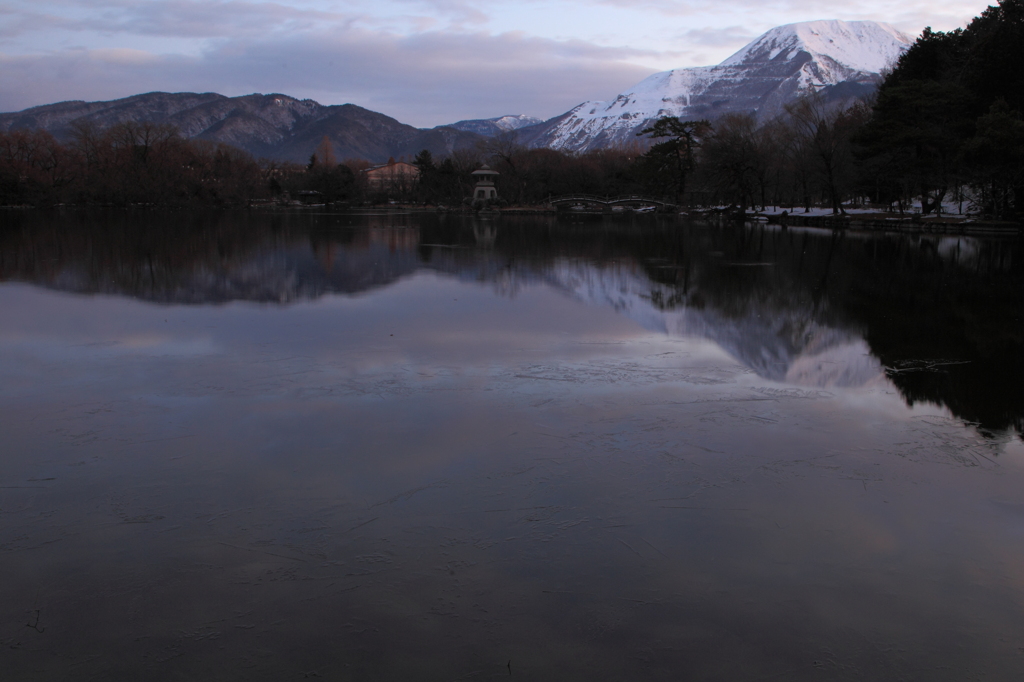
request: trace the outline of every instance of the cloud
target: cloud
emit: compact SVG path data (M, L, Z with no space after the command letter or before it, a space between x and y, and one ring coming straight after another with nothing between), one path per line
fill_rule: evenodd
M746 29L738 26L731 26L723 28L712 28L692 29L678 35L673 42L683 49L666 53L677 59L679 64L700 65L712 65L720 62L725 54L730 54L740 49L757 37Z
M598 0L598 4L637 10L654 11L665 16L698 16L715 7L715 3L705 0Z
M349 0L344 11L336 9L337 3L328 3L327 9L298 5L294 2L255 2L248 0L162 0L141 2L137 0L94 0L84 12L82 3L65 0L44 0L40 2L13 0L11 6L0 8L3 24L0 28L0 37L9 38L57 29L69 33L144 36L191 39L236 39L248 36L284 35L329 30L344 30L358 23L366 27L421 30L425 23L442 24L450 29L484 24L489 17L475 4L461 0L393 0L422 9L422 14L381 12L373 0Z
M757 36L740 26L731 26L723 28L714 28L692 29L681 34L678 39L683 44L690 46L710 47L715 48L737 46L741 47L747 44Z
M980 13L994 0L888 0L864 0L858 3L829 3L816 0L595 0L595 4L648 14L652 12L668 17L699 17L705 23L735 22L737 16L741 16L749 29L755 27L764 30L781 24L821 19L863 19L887 22L916 36L925 25L931 25L944 31L961 26Z
M9 111L70 98L100 100L153 91L214 91L233 96L258 91L313 98L326 104L350 102L426 127L465 118L521 113L544 117L557 115L588 99L609 99L658 69L718 63L760 32L780 23L829 17L887 20L914 36L928 23L939 29L950 28L984 8L956 0L905 0L901 3L867 0L859 5L824 6L817 0L523 0L493 0L486 4L462 0L93 0L8 0L0 5L0 110ZM549 31L591 31L586 39L564 40ZM571 26L552 18L579 17ZM608 46L630 42L645 49ZM738 12L744 26L735 25Z
M5 7L0 4L0 38L9 39L29 33L66 28L70 23L66 18L53 14L41 12L26 8Z
M488 15L480 9L486 6L481 3L468 0L402 0L409 4L422 6L432 16L448 17L454 26L478 25L488 22Z
M87 12L59 0L49 0L40 4L49 11L39 12L36 4L15 6L2 12L10 16L3 34L9 36L55 28L72 32L100 32L107 34L127 33L132 35L189 38L217 38L307 31L325 27L349 25L359 14L316 10L269 2L249 2L242 0L162 0L158 2L140 2L133 0L101 0L89 4Z
M233 96L253 92L277 92L330 104L349 102L393 116L403 122L425 127L467 118L525 113L545 118L563 113L583 100L613 96L650 74L651 70L628 63L626 59L647 53L642 50L600 47L581 41L558 41L529 37L517 32L501 34L432 32L409 36L355 29L290 37L225 41L198 56L158 55L125 50L68 50L42 55L0 55L0 109L10 111L66 99L110 99L154 90L216 92Z

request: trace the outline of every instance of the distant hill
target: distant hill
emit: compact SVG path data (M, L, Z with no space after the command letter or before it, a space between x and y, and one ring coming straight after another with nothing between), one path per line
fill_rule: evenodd
M0 131L19 129L45 129L61 140L71 139L76 123L90 123L102 128L126 121L164 123L174 125L187 137L227 143L245 150L256 156L305 163L326 134L331 139L337 159L360 158L383 163L390 157L412 156L426 148L436 156L446 156L456 149L472 147L483 138L476 133L451 127L419 129L382 114L351 104L324 106L312 100L300 100L281 94L254 94L230 98L216 93L170 93L154 92L106 102L71 101L35 107L18 112L0 114Z
M508 115L504 116L486 119L479 119L463 120L444 126L438 126L437 128L448 127L463 131L471 132L490 137L543 123L541 119L523 115Z

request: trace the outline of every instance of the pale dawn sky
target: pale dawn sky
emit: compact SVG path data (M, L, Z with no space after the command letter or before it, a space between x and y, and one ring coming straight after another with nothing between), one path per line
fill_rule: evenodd
M105 100L151 91L218 92L227 95L277 92L330 104L353 103L422 127L475 118L523 113L546 119L589 99L609 99L655 71L717 63L763 32L780 24L819 19L872 20L887 22L915 38L927 24L940 31L964 25L991 3L961 0L868 0L858 3L796 0L311 0L5 0L0 5L0 112L66 100Z

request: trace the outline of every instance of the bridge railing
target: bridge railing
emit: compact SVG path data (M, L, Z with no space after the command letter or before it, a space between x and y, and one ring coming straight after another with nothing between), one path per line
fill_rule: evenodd
M548 203L563 203L573 201L585 201L601 203L606 203L610 198L601 196L588 194L571 194L569 195L563 195L555 197L549 197Z
M548 204L556 204L577 202L607 205L636 202L664 206L675 206L672 203L650 197L646 197L641 195L624 195L616 197L601 196L588 194L572 194L553 197L549 197Z

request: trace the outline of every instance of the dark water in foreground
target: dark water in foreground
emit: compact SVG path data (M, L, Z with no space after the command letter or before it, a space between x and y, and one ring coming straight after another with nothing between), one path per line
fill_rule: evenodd
M1019 241L839 234L810 230L595 221L479 220L419 215L8 214L0 220L0 665L3 680L478 680L1019 679L1024 667L1024 252Z

